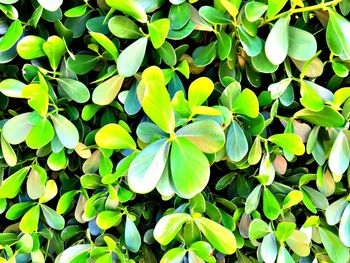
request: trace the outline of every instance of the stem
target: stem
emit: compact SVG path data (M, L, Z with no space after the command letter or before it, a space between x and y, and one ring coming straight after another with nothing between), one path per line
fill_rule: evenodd
M46 262L47 257L50 244L50 239L48 239L47 245L44 258Z
M322 2L322 3L316 5L298 8L293 9L283 12L272 17L263 21L259 26L260 27L283 16L287 14L291 15L297 13L305 12L310 11L315 11L320 9L324 9L324 8L329 6L333 6L337 4L343 0L334 0L326 3Z

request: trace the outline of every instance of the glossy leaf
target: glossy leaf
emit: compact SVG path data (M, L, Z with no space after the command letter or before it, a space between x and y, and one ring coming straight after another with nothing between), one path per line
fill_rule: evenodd
M236 239L232 232L223 226L207 218L201 217L195 219L195 222L203 234L210 243L220 252L224 254L228 254L228 255L232 254L236 251L237 247Z
M305 151L305 147L300 137L297 135L293 133L286 133L282 134L275 134L269 137L268 140L274 143L283 148L283 149L296 155L303 155Z
M153 190L157 185L163 173L168 158L169 150L169 146L168 142L164 139L155 142L149 145L139 154L136 157L131 163L129 168L128 177L128 183L131 190L137 193L147 193Z
M164 131L168 133L172 133L175 127L175 121L174 114L169 94L164 84L164 76L162 72L159 68L154 66L147 69L143 72L142 77L143 80L146 85L146 87L141 104L146 114L150 117L152 121L156 124Z
M43 44L42 48L49 60L51 66L53 70L57 69L60 63L62 57L66 51L66 46L65 48L64 40L57 36L52 36L47 39L47 41Z
M46 41L42 38L37 36L31 35L27 36L26 36L19 41L16 47L18 53L23 59L27 59L28 60L38 58L46 55L42 47L45 42Z
M125 232L125 242L130 251L134 252L135 253L140 249L141 243L141 238L139 233L136 227L134 222L132 221L127 217L126 219Z
M127 2L120 0L106 0L106 3L111 7L126 14L131 16L140 22L143 23L147 22L147 16L145 11L142 6L138 1L134 0L129 1Z
M160 244L165 245L169 244L175 237L180 230L184 223L191 220L191 218L188 214L182 213L178 213L176 214L166 215L159 220L156 225L153 233L155 238Z
M117 124L108 124L100 129L96 134L95 140L97 145L102 148L111 149L135 149L136 145L133 139L129 133L121 126Z
M203 190L207 184L209 179L209 165L208 161L203 153L191 142L184 138L178 137L172 144L170 156L170 162L171 168L172 180L176 189L177 194L184 198L188 199L193 197Z
M94 90L92 96L92 100L95 104L100 105L107 105L109 104L115 99L121 88L124 80L124 77L120 76L121 75L116 75L98 85Z
M72 122L62 115L58 114L55 114L50 117L53 123L56 134L63 145L64 146L69 149L74 149L77 144L78 144L79 140L79 134L77 129Z
M126 77L130 77L136 73L140 67L144 57L148 40L148 38L144 37L142 37L130 45L121 52L119 56L117 61L117 65L118 73L122 76Z
M225 137L223 132L220 126L216 122L209 120L204 120L202 121L198 121L190 124L182 128L176 132L177 136L186 138L187 140L191 142L195 145L202 151L208 153L214 153L220 150L224 145L225 141Z
M0 42L0 52L3 52L9 50L17 41L21 36L23 32L23 28L20 21L18 20L16 20L12 22L10 26L6 31L6 33L3 37Z
M282 63L285 59L287 55L289 46L289 28L290 16L283 16L277 20L270 32L266 40L265 47L265 52L267 57L273 64L278 65ZM267 12L269 13L269 9Z

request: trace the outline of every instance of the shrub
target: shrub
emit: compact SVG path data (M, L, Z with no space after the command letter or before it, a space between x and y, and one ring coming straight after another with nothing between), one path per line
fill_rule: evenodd
M350 23L346 18L350 11L350 1L253 0L188 0L83 0L64 1L60 0L0 0L1 15L0 20L0 77L1 148L0 163L0 262L165 262L313 262L349 262L350 232L349 158L350 80Z

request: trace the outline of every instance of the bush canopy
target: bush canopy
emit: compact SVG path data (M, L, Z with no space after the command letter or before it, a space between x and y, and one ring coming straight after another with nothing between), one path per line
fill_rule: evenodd
M113 262L131 263L274 262L326 262L349 263L350 233L350 134L349 130L350 110L350 0L245 0L54 0L0 0L0 143L0 262L108 263Z

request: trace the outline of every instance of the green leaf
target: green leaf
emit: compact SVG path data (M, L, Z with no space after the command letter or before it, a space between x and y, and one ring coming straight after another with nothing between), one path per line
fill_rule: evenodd
M28 134L32 126L29 122L29 119L30 113L23 113L9 119L4 125L2 131L2 133L6 141L11 144L18 144L24 141ZM12 131L16 131L15 133Z
M49 60L51 66L54 71L57 69L60 63L62 57L65 53L66 51L66 47L63 39L57 36L50 36L47 40L43 45L42 48Z
M282 222L278 224L277 229L275 233L276 237L277 238L279 242L284 242L294 231L296 227L296 224L291 222Z
M77 129L71 121L70 121L65 117L59 114L51 114L50 117L53 123L56 134L58 137L63 146L69 149L74 149L78 143L79 141L79 133Z
M302 81L301 80L301 84L300 88L301 88L300 92L301 96L300 101L303 106L308 109L314 111L321 111L324 107L325 106L321 98L315 90L310 86L308 82Z
M249 149L247 139L242 128L241 127L237 122L238 121L233 120L231 125L229 126L226 141L226 153L228 157L231 161L238 162L242 160L248 152Z
M45 42L46 41L42 38L37 36L31 35L30 36L26 36L19 41L16 47L18 55L21 57L28 60L38 58L46 55L42 47Z
M60 8L61 4L62 6L63 0L38 0L38 3L45 9L51 12L53 12Z
M275 237L273 233L266 235L263 239L260 249L261 256L265 263L266 262L275 262L277 255L277 246Z
M90 34L97 43L98 43L105 49L109 52L115 61L117 61L118 55L118 51L116 47L112 41L107 37L104 34L100 33L93 32L89 32Z
M37 165L33 164L27 179L27 192L29 197L33 200L37 199L42 196L45 192L45 185L47 178L47 174L44 168L41 167Z
M191 245L190 250L194 252L197 256L209 263L213 263L217 261L215 259L212 255L212 248L210 244L206 242L202 241L197 241Z
M260 219L256 218L250 223L249 228L249 239L252 240L256 240L261 238L265 236L271 232L267 223Z
M122 213L121 213L118 211L103 211L99 213L96 218L96 222L97 226L103 230L109 229L110 228L120 223L122 218Z
M304 186L303 185L302 190L305 202L305 192L307 195L311 200L315 207L320 209L325 210L329 205L327 198L321 193L318 191L308 186Z
M148 39L147 37L142 37L137 40L130 45L122 51L118 58L117 62L117 66L118 72L121 75L125 77L130 77L134 75L138 70L140 67L145 55Z
M20 20L16 20L14 21L13 21L8 29L7 29L5 34L0 41L0 52L3 52L9 50L17 41L21 36L23 33L23 28L21 24Z
M42 203L46 203L52 199L57 195L58 191L58 189L56 183L53 179L51 179L47 181L45 186L45 190L42 196L41 195L38 201L42 204Z
M324 70L324 65L321 59L317 57L315 57L308 61L304 61L296 60L292 58L291 59L295 65L301 73L300 75L309 77L314 78L321 76Z
M267 12L266 14L268 18L270 18L274 16L284 7L287 2L287 0L268 0L268 7Z
M335 105L339 107L340 106L350 97L350 88L339 88L334 94L334 98L333 100ZM2 86L1 83L0 86ZM1 91L1 87L0 89Z
M227 11L231 16L235 18L238 14L238 10L240 6L241 2L241 0L235 1L224 0L220 0L220 2L222 5Z
M265 47L265 52L267 57L269 61L276 65L281 64L285 59L287 55L289 46L289 37L288 37L290 17L289 15L279 18L276 22L270 32L266 40Z
M268 219L273 220L277 219L281 211L280 208L280 206L277 200L273 194L271 193L269 189L265 187L264 189L263 196L263 211L265 215Z
M276 65L275 65L269 61L266 55L265 50L265 45L263 45L263 47L258 55L251 58L251 61L254 68L255 69L259 72L264 73L271 73L275 72L278 68L280 66Z
M139 154L136 157L131 163L129 168L128 177L128 184L130 188L133 192L140 193L144 194L150 192L155 189L163 173L168 158L169 150L169 143L164 139L156 141L149 145Z
M43 119L40 121L32 127L28 134L25 141L28 146L33 149L38 149L48 144L53 138L55 133L51 123L47 119Z
M198 194L189 200L189 203L191 211L200 213L204 213L206 209L206 205L204 196L200 193Z
M24 181L29 171L30 167L25 167L20 169L8 177L3 181L2 182L0 186L0 198L7 198L11 199L17 196L17 195L21 189L22 184Z
M251 192L248 197L245 204L245 213L248 215L255 211L257 209L260 199L261 195L261 191L262 185L258 184Z
M332 226L338 224L340 221L343 213L348 204L348 202L345 197L343 197L334 202L326 208L325 215L325 219L326 217L327 224Z
M320 237L323 244L327 253L332 261L337 262L347 262L349 259L349 249L344 245L342 243L338 236L330 231L324 228L320 227L319 230Z
M349 203L345 209L340 222L339 229L339 237L345 246L350 247L350 206Z
M169 42L165 41L163 44L157 51L159 55L167 65L171 66L171 67L176 65L177 60L175 51L171 44ZM182 69L184 68L186 71L185 61L182 61L177 67L176 69L185 75ZM187 63L187 67L188 69L188 65Z
M22 95L23 97L28 99L28 103L31 108L33 109L43 117L46 117L48 110L48 106L49 102L48 93L47 87L42 86L44 85L36 84L29 84L22 89Z
M1 136L1 141L0 139L1 144L1 148L2 154L7 164L12 167L16 165L17 163L17 158L16 154L13 149L11 145L6 141L2 133Z
M207 184L209 180L209 176L210 172L209 165L208 161L206 157L196 146L185 138L177 137L173 142L170 155L170 162L171 168L172 180L176 189L176 193L181 197L189 199L193 197L203 190Z
M67 78L59 78L57 80L60 86L63 90L68 96L71 99L78 103L83 103L87 102L90 98L90 93L88 89L84 84L79 81L73 79Z
M261 39L257 36L252 36L245 30L243 26L239 26L238 29L238 35L244 49L248 55L249 56L253 57L258 55L261 52L262 48L262 43Z
M247 4L245 6L245 13L246 17L249 22L254 22L260 18L265 12L267 10L268 6L263 3L256 1L250 1L252 2L247 2ZM271 3L269 0L270 5L271 7Z
M337 127L339 128L343 126L345 121L342 115L329 106L325 106L322 110L317 112L309 110L310 109L303 109L299 111L294 114L294 118L304 120L316 125L323 127Z
M260 160L262 155L262 151L261 142L259 138L260 137L256 137L251 148L249 152L248 158L248 162L250 165L254 165L258 163Z
M116 97L118 94L122 86L124 79L125 78L119 75L116 75L98 85L94 90L92 96L92 100L95 104L100 105L107 105L113 102Z
M0 4L0 9L9 19L13 20L17 20L19 16L17 9L12 5L6 5Z
M194 220L198 227L209 242L220 252L228 255L232 254L236 251L237 247L236 239L232 232L223 226L207 218L202 217L196 218Z
M135 142L129 133L121 126L117 124L108 124L103 127L96 133L95 140L97 145L102 148L109 149L136 149L136 145Z
M276 83L273 83L269 85L268 90L269 91L271 92L271 99L275 100L281 97L291 83L292 79L288 78L284 79L282 79L282 80Z
M68 210L72 203L74 198L78 192L77 190L73 190L65 193L61 196L57 204L56 210L59 214L63 214Z
M336 55L340 56L344 60L350 59L350 47L348 43L350 42L350 37L348 33L350 29L350 22L345 18L340 15L334 9L328 8L329 16L329 21L327 25L326 32L326 39L329 49Z
M127 15L131 16L137 20L142 23L146 23L148 21L146 12L145 11L143 7L138 1L134 0L127 1L119 0L106 0L106 3L111 7L116 10L120 11Z
M82 16L86 13L87 7L87 5L83 4L85 5L74 6L76 7L71 8L64 12L64 15L67 17L78 17Z
M157 66L153 66L148 68L143 72L142 77L142 81L146 86L141 103L145 113L147 114L154 123L164 131L168 133L172 133L175 127L175 120L174 113L170 99L170 96L165 86L164 76L161 70Z
M24 234L18 241L16 245L16 251L18 251L20 253L30 253L33 249L33 240L32 236L28 234Z
M154 230L153 234L155 239L162 245L166 245L170 243L175 237L182 227L184 223L192 220L191 216L185 213L175 213L177 214L172 214L164 216L158 221L154 229Z
M202 151L206 153L213 153L217 152L224 146L225 142L225 137L221 127L214 121L210 120L201 120L190 124L182 128L175 133L179 137L184 137L198 147Z
M280 263L291 263L295 262L293 258L288 251L284 246L280 246L277 258L277 262Z
M91 55L82 54L78 54L74 56L74 59L70 57L67 61L67 66L70 70L79 75L83 75L94 69L98 62L98 57Z
M184 27L186 24L191 18L191 11L188 4L186 3L182 3L178 5L171 5L169 12L169 16L168 16L170 20L170 24L172 29L178 30Z
M332 68L336 75L343 78L347 77L349 74L349 70L344 64L333 61L332 62Z
M199 10L199 12L200 16L204 18L207 21L215 25L216 24L230 24L233 22L222 13L213 7L209 6L202 6Z
M191 84L188 91L188 101L191 108L202 105L208 98L210 96L214 89L214 85L212 81L209 78L205 77L200 77L191 83Z
M9 78L9 79L2 80L0 83L0 92L4 94L5 96L10 97L19 98L23 98L22 93L23 88L26 86L24 83L18 80Z
M315 37L310 33L304 30L297 28L298 27L289 26L288 29L289 44L288 45L288 56L289 56L295 59L305 61L311 59L315 54L317 50L317 43Z
M113 16L108 22L108 27L112 34L118 37L118 38L127 39L137 39L143 35L139 32L139 28L137 24L127 17L123 16Z
M330 152L329 159L329 168L333 174L337 175L341 175L347 170L349 166L350 152L350 148L348 140L346 136L343 131L340 131L334 143Z
M218 31L220 32L217 32L218 46L217 44L218 51L218 55L221 61L225 59L229 56L232 46L232 38L226 33L222 31Z
M52 228L57 230L61 230L64 228L65 222L64 218L51 208L43 204L40 205L40 206L47 224Z
M138 230L136 227L134 222L127 217L126 219L125 232L125 242L129 250L135 253L140 249L141 243L141 238Z
M299 203L303 200L303 193L298 190L293 190L289 192L284 199L282 205L283 205L283 209L287 209Z
M257 98L254 92L249 89L244 89L236 98L233 102L231 111L234 113L238 114L242 114L252 118L254 118L258 117L259 111L259 103Z
M39 219L40 215L40 206L38 205L36 205L33 207L25 213L25 214L21 219L19 226L20 230L24 233L30 234L38 230Z
M150 39L154 48L156 49L160 48L163 44L168 34L168 33L170 26L170 20L166 18L163 18L147 24L150 36Z
M68 262L76 262L74 263L81 262L80 260L79 262L79 257L87 253L91 248L91 244L78 244L80 245L75 245L68 248L61 253L59 257L59 263Z
M51 170L56 171L62 170L63 169L67 166L68 162L67 157L66 158L64 147L62 150L56 153L54 152L51 153L47 159L47 164Z
M179 263L183 262L183 259L186 253L187 253L186 249L179 247L171 249L165 253L160 262L161 263Z
M286 133L282 134L275 134L269 137L268 140L284 149L284 150L292 153L296 155L303 155L305 151L305 147L300 137L297 135L293 133Z
M198 67L203 67L213 62L216 57L217 53L217 41L213 41L215 42L212 42L206 46L201 46L195 49L192 56L194 61L194 64Z

